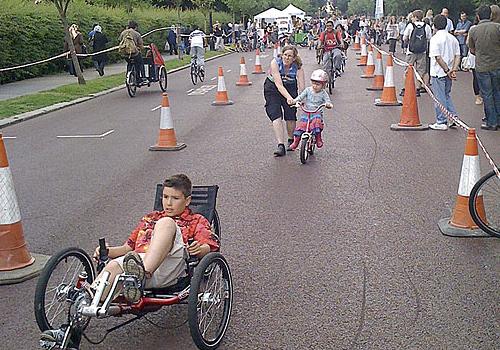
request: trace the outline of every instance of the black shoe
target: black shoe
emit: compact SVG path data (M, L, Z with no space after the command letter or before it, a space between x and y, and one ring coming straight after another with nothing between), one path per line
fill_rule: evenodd
M278 144L278 149L274 152L274 156L277 157L285 156L286 152L284 144Z
M404 96L405 92L405 89L403 88L400 93L399 95L402 96Z
M294 151L294 149L291 149L290 146L293 142L295 140L291 139L288 139L288 145L286 149L287 152Z
M421 95L419 91L417 89L416 91L416 97L420 97Z
M481 129L493 131L496 131L497 130L497 126L489 126L486 124L482 124L481 127Z

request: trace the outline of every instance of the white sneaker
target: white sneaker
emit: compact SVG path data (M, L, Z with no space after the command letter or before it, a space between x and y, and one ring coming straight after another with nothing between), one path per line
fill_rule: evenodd
M429 128L436 130L443 130L443 131L448 129L448 128L447 124L441 124L435 123L433 124L429 124Z
M476 96L475 104L478 105L479 105L483 104L483 100L481 96Z

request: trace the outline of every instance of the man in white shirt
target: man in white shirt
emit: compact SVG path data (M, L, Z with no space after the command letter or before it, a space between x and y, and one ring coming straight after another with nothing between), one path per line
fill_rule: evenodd
M457 114L450 95L452 86L452 80L456 80L456 75L460 62L460 48L457 39L446 30L447 21L445 16L441 15L437 15L434 19L434 26L437 31L431 39L429 48L430 66L430 73L433 92L439 102L450 112L454 115ZM447 117L435 103L436 123L429 125L430 128L436 130L448 130Z
M205 51L204 46L204 40L205 36L204 32L195 27L195 30L192 31L189 36L190 44L191 61L196 60L197 65L202 70L204 70L204 55Z
M445 16L447 20L446 31L450 33L451 33L455 30L453 22L449 17L449 12L447 8L443 8L441 14L441 15Z
M423 10L415 10L413 13L413 21L408 24L403 34L403 40L408 43L407 47L408 63L413 65L419 74L424 79L424 83L428 81L427 66L426 62L427 52L427 45L432 36L431 27L423 22ZM420 96L420 93L425 91L418 79L417 81L417 96Z

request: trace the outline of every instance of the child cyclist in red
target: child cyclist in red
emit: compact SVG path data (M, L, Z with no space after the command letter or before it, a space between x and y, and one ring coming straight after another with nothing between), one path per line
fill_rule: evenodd
M288 100L288 104L293 104L304 101L305 103L305 109L309 111L315 111L321 104L326 104L326 108L333 108L329 95L325 90L325 86L328 81L328 75L325 71L318 69L311 74L311 82L312 86L305 89L302 92L297 98ZM323 142L321 134L324 126L323 119L323 110L310 115L310 131L315 135L317 147L320 148L323 146ZM290 147L293 150L297 148L300 142L301 136L307 129L308 118L307 114L303 114L298 122L294 132L294 140Z

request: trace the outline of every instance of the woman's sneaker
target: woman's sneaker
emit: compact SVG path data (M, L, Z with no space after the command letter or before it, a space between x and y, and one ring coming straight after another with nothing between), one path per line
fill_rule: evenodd
M137 277L137 283L135 283L124 281L123 294L126 300L132 303L136 303L140 300L142 296L142 292L145 280L145 270L142 259L139 254L134 251L131 251L126 254L123 260L123 267L125 274Z

